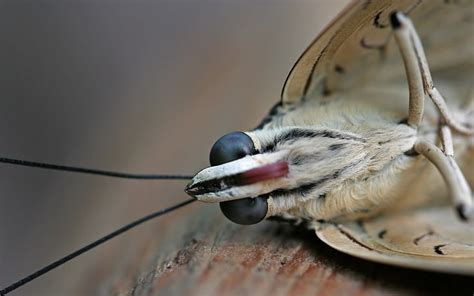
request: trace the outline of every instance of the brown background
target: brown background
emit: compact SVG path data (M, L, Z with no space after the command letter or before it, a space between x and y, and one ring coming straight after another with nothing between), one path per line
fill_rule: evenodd
M0 2L0 156L124 171L150 173L194 173L207 165L209 149L216 139L227 132L253 128L278 98L287 73L303 49L347 1L150 1L26 1L13 0ZM79 258L26 286L12 295L36 295L133 294L204 294L215 292L285 294L344 293L348 294L446 292L454 287L469 287L467 279L401 270L363 262L338 253L325 246L310 232L268 222L249 227L236 226L223 218L217 205L195 205L143 226ZM122 180L0 165L0 285L4 286L53 260L142 215L184 199L183 182L153 182Z

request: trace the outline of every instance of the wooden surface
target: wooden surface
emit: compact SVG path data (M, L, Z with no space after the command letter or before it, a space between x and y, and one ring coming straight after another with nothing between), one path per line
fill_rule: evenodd
M135 255L128 258L127 263L114 275L106 279L102 288L104 295L418 295L422 294L427 295L472 295L474 289L473 278L402 269L363 261L338 252L327 246L316 237L313 231L279 222L266 221L254 226L239 226L225 220L218 208L195 204L182 213L168 219L165 223L166 227L173 228L166 231L156 222L155 229L159 228L169 235L160 238L161 243L157 244L152 239L147 242L140 242L141 246Z

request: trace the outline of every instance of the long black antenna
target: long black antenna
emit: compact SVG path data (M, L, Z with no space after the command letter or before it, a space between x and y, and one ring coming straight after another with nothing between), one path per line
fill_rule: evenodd
M157 217L173 211L195 201L196 199L192 198L177 204L168 208L162 209L156 212L150 214L130 223L99 239L93 242L46 266L18 281L0 290L0 295L3 296L12 291L18 288L63 264L88 251L99 245L104 243L109 240L141 224Z
M182 175L149 174L138 174L118 172L109 171L94 169L77 167L45 163L36 162L16 159L0 157L0 163L4 163L14 165L33 167L47 169L65 171L79 173L92 174L110 177L123 178L133 179L158 180L187 180L192 179L192 176Z

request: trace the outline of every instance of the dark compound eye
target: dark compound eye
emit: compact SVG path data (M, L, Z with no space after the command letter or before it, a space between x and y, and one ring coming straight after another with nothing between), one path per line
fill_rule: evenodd
M218 139L211 149L210 156L210 164L214 166L218 165L239 159L247 155L251 155L257 153L252 140L248 135L242 132L232 132ZM265 218L268 208L266 198L262 197L258 197L254 198L248 198L224 202L220 202L220 207L224 215L230 220L239 224L248 225L257 223Z
M244 225L248 225L255 224L259 222L264 219L267 213L268 207L267 201L266 197L259 197L253 198L248 198L229 201L220 203L220 207L222 212L227 218L235 223Z
M210 164L214 166L229 162L235 160L239 159L247 155L251 155L256 153L256 150L254 146L253 142L250 137L246 134L242 132L232 132L218 139L211 149L210 156Z

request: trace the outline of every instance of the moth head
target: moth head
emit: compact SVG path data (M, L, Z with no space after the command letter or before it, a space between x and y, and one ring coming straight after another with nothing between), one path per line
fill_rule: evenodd
M224 215L234 222L241 224L256 224L268 216L269 212L267 199L285 195L295 189L303 187L307 184L313 184L315 179L317 180L326 155L331 153L342 146L341 140L323 136L329 131L292 127L248 132L234 132L226 135L215 142L210 153L210 160L211 166L196 174L186 189L187 193L199 200L205 202L219 202ZM300 198L304 201L304 193Z

